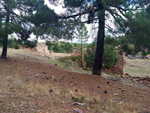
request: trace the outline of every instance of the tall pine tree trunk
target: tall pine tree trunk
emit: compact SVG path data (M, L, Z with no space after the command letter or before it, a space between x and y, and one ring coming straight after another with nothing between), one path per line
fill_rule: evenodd
M3 48L1 58L6 59L7 55L7 51L8 37L8 31L9 17L9 13L7 13L6 19L5 23L6 21L5 29L5 33L3 39Z
M100 11L100 15L98 16L99 18L98 34L97 41L97 45L95 58L93 68L92 73L96 75L101 75L102 64L103 58L104 45L105 31L105 11L103 7L104 6L99 6Z
M83 43L81 38L81 68L83 68L83 58L82 60L83 54Z
M7 47L8 39L8 35L6 33L5 36L3 38L3 48L1 58L6 59L7 53Z

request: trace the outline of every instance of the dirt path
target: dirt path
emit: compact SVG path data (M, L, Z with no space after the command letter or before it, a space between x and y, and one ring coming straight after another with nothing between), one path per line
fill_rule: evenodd
M99 76L91 75L76 73L63 69L56 65L44 62L38 59L32 59L27 57L21 56L10 55L8 60L4 60L0 59L0 113L16 113L20 112L27 113L76 113L72 110L75 108L78 108L84 112L82 113L137 113L135 112L142 113L150 113L150 90L136 88L118 83ZM85 106L75 106L71 104L75 101L81 101L87 105Z

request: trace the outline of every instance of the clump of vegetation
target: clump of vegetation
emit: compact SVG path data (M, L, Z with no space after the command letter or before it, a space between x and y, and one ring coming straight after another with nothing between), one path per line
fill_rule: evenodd
M81 59L77 56L70 56L68 57L62 57L58 59L60 62L65 62L70 60L71 61L75 61L73 62L78 61Z
M37 41L36 40L34 41L27 41L29 40L25 41L20 40L22 39L9 38L8 41L8 48L20 49L19 48L19 46L23 46L27 48L33 48L37 46ZM2 43L2 38L0 38L0 46L4 45L2 44L3 42Z
M87 51L85 52L88 52L84 55L84 59L86 63L86 67L92 68L94 64L95 55L96 47L95 49L96 45L95 43L91 43L93 44L89 44L87 47Z
M111 45L105 45L104 47L104 51L103 60L104 68L108 69L114 66L118 63L119 57L117 52L113 46Z
M60 53L64 53L65 52L70 53L74 47L74 45L70 43L66 42L62 42L52 41L54 42L50 41L47 41L46 44L47 45L49 50L53 50L55 52Z
M85 97L83 96L79 98L77 97L71 96L73 101L76 102L81 102L81 104L84 100L85 102Z
M119 57L117 51L116 51L114 46L112 45L106 45L106 43L104 47L104 51L103 60L104 68L108 69L114 66L118 63ZM85 59L84 57L86 64L86 66L90 68L92 68L94 63L94 60L96 48L95 44L96 45L95 41L94 43L88 45L87 49L87 53L85 55Z
M23 45L27 48L33 48L37 46L37 40L33 41L27 41L29 40L25 41Z

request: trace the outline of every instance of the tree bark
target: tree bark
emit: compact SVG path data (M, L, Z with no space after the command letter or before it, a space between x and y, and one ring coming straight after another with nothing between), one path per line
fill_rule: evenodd
M3 39L3 48L1 58L6 59L7 55L7 51L8 37L8 30L9 16L9 10L6 17L6 21L4 22L6 22L5 29L5 33Z
M83 49L82 38L81 39L81 68L83 68L83 63L82 60L83 62L82 56L83 58Z
M99 21L98 32L97 43L96 52L93 68L92 73L96 75L101 75L102 64L103 58L104 45L105 31L105 12L103 7L101 5L99 8L101 12L99 16Z
M6 35L3 37L3 48L1 58L6 59L7 53L7 47L8 39L8 35L4 34Z

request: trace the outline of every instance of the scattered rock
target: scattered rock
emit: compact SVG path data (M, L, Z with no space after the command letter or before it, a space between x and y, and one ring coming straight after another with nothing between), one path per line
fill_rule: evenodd
M87 104L85 103L74 102L73 105L85 106Z
M105 90L104 93L107 94L107 90Z
M99 88L100 88L100 86L96 87Z
M123 104L125 102L123 101L122 101L117 104Z
M46 72L42 72L44 74L48 74Z
M53 89L50 89L49 92L52 93L53 91Z
M74 85L77 85L77 83L74 83Z
M46 80L48 80L52 77L50 76L45 76L44 79Z
M57 64L54 65L57 66Z
M38 77L40 75L36 74L35 77Z
M55 76L52 76L52 79L55 79Z
M78 108L73 108L73 110L77 113L84 113Z
M57 81L56 77L54 80L55 81Z
M118 96L120 94L118 93L114 93L113 96Z
M78 92L78 89L76 89L75 92Z
M110 84L110 82L107 82L107 84Z

